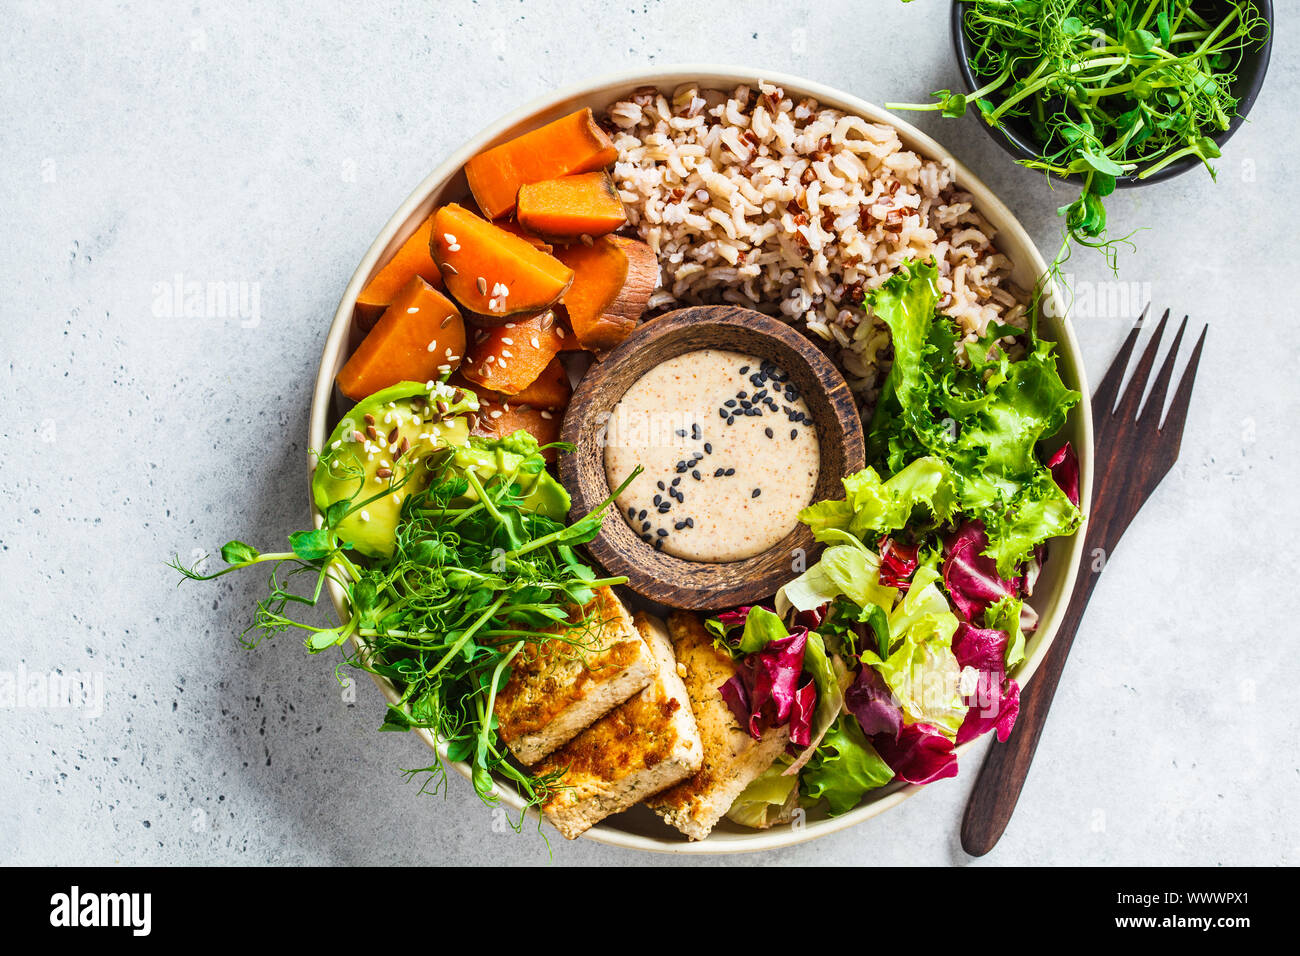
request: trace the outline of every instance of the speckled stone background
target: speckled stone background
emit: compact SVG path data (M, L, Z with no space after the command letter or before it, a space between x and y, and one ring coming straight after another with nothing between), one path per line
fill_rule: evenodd
M307 658L294 638L249 653L234 643L261 583L255 576L179 589L165 562L174 552L186 560L234 536L275 544L307 520L304 467L309 394L329 318L356 263L392 211L443 155L494 117L559 85L633 66L710 61L802 74L880 103L959 84L948 41L945 3L791 1L752 6L671 2L482 2L417 5L7 3L0 45L0 211L4 228L0 488L0 593L8 626L0 651L0 675L82 671L103 682L103 714L7 704L1 709L0 860L21 863L499 863L546 864L548 852L536 835L501 834L459 777L445 798L421 796L397 771L428 760L416 739L378 732L382 699L368 682L344 701L328 661ZM1201 172L1108 201L1115 230L1143 227L1118 276L1161 305L1212 325L1180 461L1109 564L1088 612L1016 817L986 864L1298 863L1294 547L1300 399L1295 283L1297 28L1281 25L1264 94L1220 161L1217 185ZM956 834L977 758L958 777L847 833L743 863L967 863ZM1059 241L1055 209L1070 194L1013 165L972 120L944 121L928 113L918 120L1005 198L1048 256ZM168 289L182 281L243 283L258 305L241 319L185 318L169 306ZM1111 359L1133 316L1091 307L1075 321L1094 382ZM556 864L674 862L555 839ZM1082 292L1104 301L1111 280L1099 256L1082 250L1070 265Z

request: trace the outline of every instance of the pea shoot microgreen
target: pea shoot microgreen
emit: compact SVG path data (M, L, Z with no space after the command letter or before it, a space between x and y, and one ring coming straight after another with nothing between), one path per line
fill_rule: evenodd
M605 511L640 469L589 514L569 525L527 508L518 478L542 472L546 465L536 442L522 449L516 440L510 450L524 452L516 468L481 478L473 468L457 467L454 454L432 454L425 461L430 473L427 486L406 496L401 509L392 556L383 560L359 557L336 530L343 518L395 489L398 480L374 497L361 500L361 492L328 507L321 528L290 534L290 551L263 553L241 541L229 541L220 552L228 566L209 575L172 561L185 580L210 580L258 565L270 565L269 594L260 600L241 642L250 647L291 627L303 630L308 651L316 654L338 646L345 666L389 679L400 695L388 708L380 731L430 730L450 760L468 762L475 791L489 806L498 804L493 775L512 781L528 807L543 803L558 787L562 772L536 776L512 762L497 733L493 706L518 656L535 654L541 645L559 641L578 653L600 624L578 610L590 604L597 588L625 583L624 577L600 577L575 549L598 535ZM293 605L316 606L328 581L339 585L345 593L349 617L337 626L320 628L287 613ZM438 792L445 782L445 769L438 757L431 766L403 772L423 778L422 792ZM294 587L303 575L313 580L302 592Z

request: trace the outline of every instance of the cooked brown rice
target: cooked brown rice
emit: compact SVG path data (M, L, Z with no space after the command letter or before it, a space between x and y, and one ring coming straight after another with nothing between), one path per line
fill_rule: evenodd
M896 130L804 99L796 102L773 84L760 83L757 91L742 85L729 94L692 85L677 88L671 99L651 87L611 106L606 116L620 154L614 173L632 225L659 256L661 282L649 306L660 309L680 304L735 303L784 317L833 345L853 387L872 401L889 343L888 331L878 320L862 322L862 293L883 283L906 259L935 257L940 273L941 306L974 336L991 321L1024 326L1023 295L1010 285L1011 262L993 246L994 230L972 207L972 196L954 187L952 166L903 149Z

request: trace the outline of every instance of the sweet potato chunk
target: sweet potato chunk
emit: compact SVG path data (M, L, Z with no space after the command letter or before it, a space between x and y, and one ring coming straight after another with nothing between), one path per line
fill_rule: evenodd
M589 246L579 242L557 251L557 257L575 271L575 279L562 299L579 345L591 351L603 352L615 347L633 330L658 282L658 264L653 252L645 243L618 236L606 236L596 240Z
M617 160L617 151L609 137L596 123L591 109L585 108L477 155L465 164L465 173L472 193L479 207L489 219L498 219L514 210L519 189L523 185L604 168Z
M627 221L625 208L609 173L603 170L520 186L516 214L519 225L532 234L559 241L573 241L584 235L594 238L605 235L622 227Z
M561 412L538 408L511 400L503 402L484 400L480 394L481 406L473 433L487 437L501 437L522 429L528 432L543 446L559 440L562 417ZM555 449L547 449L542 453L547 461L554 461L556 456Z
M535 382L564 346L565 332L551 313L507 323L501 326L479 330L472 345L461 373L470 383L509 396L517 395Z
M515 395L508 395L472 382L460 375L452 377L450 384L471 390L484 402L520 404L553 411L564 410L572 393L567 371L558 357L553 359L532 383Z
M367 332L391 303L396 295L414 276L419 276L436 289L443 285L439 270L430 253L430 241L433 219L430 215L370 280L358 296L354 313L361 328Z
M465 327L458 309L448 298L417 274L402 288L338 374L337 382L344 396L357 401L379 390L403 381L425 381L437 378L449 368L454 372L465 355Z
M482 322L504 322L514 315L539 313L555 303L573 282L573 271L553 256L538 249L532 243L485 220L455 203L439 208L435 215L431 243L433 257L440 268L448 290L462 306L482 317Z
M527 241L536 248L548 254L553 254L554 246L541 238L528 232L515 220L506 219L495 223L501 228Z

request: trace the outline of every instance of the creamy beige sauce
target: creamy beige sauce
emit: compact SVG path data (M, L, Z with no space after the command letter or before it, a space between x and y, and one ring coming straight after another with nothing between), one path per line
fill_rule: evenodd
M730 562L758 555L780 541L796 525L798 512L811 502L820 469L820 444L805 401L780 368L756 356L705 348L660 363L632 384L613 411L606 427L605 469L610 488L616 488L639 463L646 470L616 498L622 516L646 542L668 554L699 562Z

